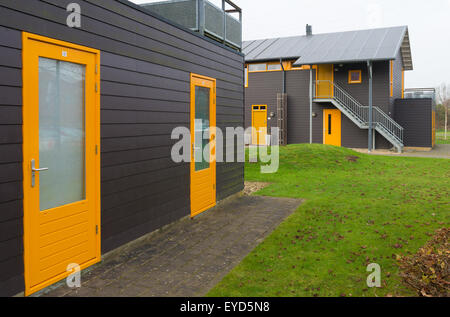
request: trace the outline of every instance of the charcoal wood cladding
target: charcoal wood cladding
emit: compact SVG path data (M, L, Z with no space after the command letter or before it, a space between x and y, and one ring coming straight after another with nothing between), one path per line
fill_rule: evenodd
M287 124L288 128L288 144L309 143L309 83L310 77L309 70L286 71L286 87L288 106ZM268 104L268 113L277 111L277 94L282 92L282 71L273 72L249 72L249 84L245 96L245 121L246 127L251 127L251 105ZM366 63L355 63L353 64L345 64L341 67L335 66L334 79L338 84L362 104L368 104L368 76ZM374 95L374 105L378 106L387 113L389 112L389 62L375 62L374 67L374 79L373 83ZM342 146L352 148L366 148L368 144L367 131L359 128L348 118L343 115L341 124ZM332 104L326 105L313 102L312 112L316 115L312 119L313 143L323 144L323 109L335 109ZM353 85L348 83L348 70L357 69L362 71L362 83ZM375 143L377 148L391 148L390 142L376 132ZM268 120L268 130L277 126L277 117L272 120ZM315 78L315 70L313 70L313 78Z
M22 117L22 31L28 32L101 50L101 185L102 254L190 213L189 182L189 163L175 164L170 157L171 147L175 141L170 138L171 130L178 126L189 127L190 91L190 72L217 79L217 124L219 128L243 126L244 97L243 72L244 56L239 53L154 16L127 1L115 0L77 0L82 9L81 28L68 28L66 22L68 0L31 0L25 1L5 0L0 3L0 270L0 296L13 295L24 290L23 262ZM243 189L244 163L217 163L217 201Z
M433 139L432 133L433 133L432 121L433 109L433 100L430 98L425 98L421 99L399 99L395 100L395 119L404 129L404 144L408 147L422 147L429 148L433 147L432 141Z

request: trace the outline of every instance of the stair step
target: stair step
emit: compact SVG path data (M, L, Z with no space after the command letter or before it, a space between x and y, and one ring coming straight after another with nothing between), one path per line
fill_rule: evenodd
M369 110L367 106L364 106L360 103L347 92L336 84L332 82L327 82L333 86L333 96L324 98L313 98L313 102L323 102L332 103L337 108L361 129L369 129L368 118ZM380 119L379 123L374 122L374 129L382 135L401 152L403 148L402 135L401 136L402 128L397 123L380 109L374 105L374 112L375 120ZM381 123L384 123L388 126L392 126L392 131L385 128ZM398 132L399 136L396 136Z
M361 129L369 129L369 124L361 118L354 114L352 110L348 108L336 99L321 99L323 100L316 99L315 102L330 102L334 105L340 110ZM403 149L403 144L394 134L387 130L382 126L378 124L374 123L374 129L380 133L384 137L401 153Z

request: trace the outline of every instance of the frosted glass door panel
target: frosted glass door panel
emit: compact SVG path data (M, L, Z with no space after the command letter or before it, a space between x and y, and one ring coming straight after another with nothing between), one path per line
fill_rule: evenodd
M39 58L39 168L50 168L46 171L39 172L40 182L40 210L42 211L83 200L86 198L85 179L85 66L77 64L44 58Z
M195 147L194 151L195 155L195 171L198 171L208 169L210 166L209 138L210 120L210 89L205 87L195 86L195 124L194 122L195 129Z

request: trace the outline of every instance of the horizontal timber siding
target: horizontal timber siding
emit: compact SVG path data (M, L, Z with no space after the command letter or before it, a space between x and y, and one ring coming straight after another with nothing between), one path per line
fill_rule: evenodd
M355 63L353 64L343 64L342 67L335 65L334 79L336 83L346 91L359 102L368 107L369 95L369 79L367 65L366 63ZM390 114L389 81L389 61L373 62L373 105L378 107L387 114ZM353 123L350 119L343 115L342 118L342 146L352 148L368 148L368 130L361 129ZM361 70L362 78L362 82L357 84L348 84L348 72L351 70ZM375 146L379 149L386 149L392 146L386 139L379 134L375 132Z
M22 145L22 31L28 32L101 50L101 156L102 254L182 217L190 214L190 179L188 163L175 164L170 158L171 146L177 141L171 139L171 131L178 126L190 127L190 72L217 79L217 126L221 128L243 126L243 56L233 50L165 21L126 1L114 0L91 0L77 1L82 10L81 29L66 27L66 7L72 0L31 0L25 1L5 0L0 3L0 251L0 295L12 295L24 289L23 266ZM222 199L243 189L244 163L217 163L217 199Z
M10 295L19 292L23 289L23 245L22 241L23 227L23 214L22 199L23 195L22 184L22 77L22 38L20 32L6 28L0 26L0 159L0 289L0 296Z
M432 142L432 122L433 102L431 98L426 98L422 99L399 99L395 100L395 119L404 129L404 145L407 147L424 147L429 148L433 147Z
M23 244L22 240L23 228L23 208L22 199L23 195L22 182L22 82L22 61L21 57L22 39L19 31L9 29L0 26L0 273L0 296L10 295L22 291L24 282L23 275Z
M294 71L286 71L286 90L288 97L288 144L309 143L309 119L310 107L309 88L310 74L308 70ZM245 97L245 126L250 127L252 123L252 105L268 105L268 114L272 112L276 113L277 102L276 97L282 90L282 71L272 72L250 72ZM363 64L349 64L338 68L334 76L337 83L364 105L368 103L368 87L367 66ZM379 62L374 64L374 104L387 112L389 108L388 62ZM368 131L359 128L348 118L344 114L341 120L342 146L353 148L368 148ZM333 104L313 103L311 111L317 115L312 118L312 139L313 143L323 144L323 109L334 109ZM362 69L363 83L352 85L348 84L348 70ZM391 148L390 143L379 134L375 133L375 143L377 148ZM268 121L268 128L276 126L278 121L274 118ZM313 69L313 80L316 73Z

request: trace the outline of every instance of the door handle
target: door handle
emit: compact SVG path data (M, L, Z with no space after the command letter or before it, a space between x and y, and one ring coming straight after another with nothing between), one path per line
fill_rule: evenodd
M46 171L50 168L36 168L35 165L35 161L33 158L31 161L31 187L34 187L35 185L35 173L37 172Z
M33 158L31 161L31 170L35 172L46 171L50 168L35 168L35 161Z

